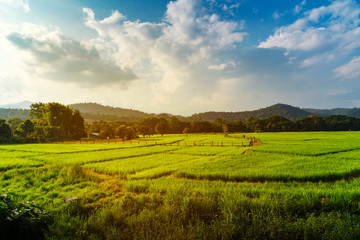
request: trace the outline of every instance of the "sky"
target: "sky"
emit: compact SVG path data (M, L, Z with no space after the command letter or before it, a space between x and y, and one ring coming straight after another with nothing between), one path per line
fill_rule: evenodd
M269 0L130 0L87 1L83 0L0 0L0 105L23 101L40 102L59 102L66 104L85 102L95 102L112 106L134 109L150 113L166 113L187 115L208 111L236 111L253 110L280 103L313 108L360 107L360 0L295 0L291 1Z

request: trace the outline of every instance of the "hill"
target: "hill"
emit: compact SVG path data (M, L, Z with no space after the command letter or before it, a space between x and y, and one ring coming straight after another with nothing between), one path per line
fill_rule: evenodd
M153 115L136 110L116 107L106 106L100 104L94 103L79 103L75 104L68 105L71 107L79 110L86 121L104 120L107 121L115 121L117 120L129 122L138 120Z
M267 118L274 115L279 115L291 120L298 119L313 114L313 113L308 112L299 108L284 104L276 104L271 106L252 111L232 112L208 112L195 114L190 117L190 119L195 120L200 120L212 121L217 118L223 119L227 121L235 121L244 120L251 116L255 118Z
M23 102L19 102L10 104L0 105L0 108L9 109L30 109L30 105L33 103L29 101L21 101Z
M251 116L257 118L267 118L274 115L279 115L289 119L294 120L314 114L322 116L335 115L342 115L360 118L360 108L353 108L349 109L345 108L325 109L302 108L294 107L290 105L280 103L271 106L251 111L227 112L218 112L212 111L194 114L189 117L185 117L178 115L175 116L182 121L187 121L199 120L212 121L218 117L227 121L234 121L245 120ZM102 105L97 103L77 103L69 105L69 106L80 111L87 122L92 122L97 120L112 121L120 120L118 121L133 122L146 117L162 117L167 119L174 115L165 113L161 114L147 113L136 110ZM8 119L11 118L16 117L24 120L28 118L29 110L27 109L18 109L17 106L29 104L31 102L22 102L7 108L0 108L0 118ZM11 105L2 105L6 107Z
M10 118L18 118L22 120L28 119L29 117L29 112L31 112L27 109L16 109L4 108L0 108L0 118L6 119L6 120Z
M350 108L352 109L344 108L325 109L317 109L307 108L303 108L303 110L308 112L322 116L335 115L342 115L354 117L360 117L360 108Z

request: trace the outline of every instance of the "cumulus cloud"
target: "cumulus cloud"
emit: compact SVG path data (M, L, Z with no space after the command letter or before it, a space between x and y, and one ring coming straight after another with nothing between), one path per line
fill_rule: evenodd
M199 92L205 95L215 89L220 78L208 66L227 66L219 59L219 55L236 48L237 44L242 42L247 33L241 31L246 23L242 21L236 22L228 20L222 20L220 16L206 8L201 0L178 0L169 3L163 21L159 23L154 23L128 20L118 11L113 12L111 16L102 20L97 20L93 11L87 7L83 9L85 16L85 24L98 32L98 38L91 41L93 45L106 51L108 56L121 63L127 63L142 81L146 79L150 87L152 96L151 104L158 106L176 105L185 108L178 111L190 108L187 104L191 104L191 99ZM239 6L230 5L231 10Z
M287 26L283 26L277 29L273 35L269 36L267 40L260 43L258 47L261 48L270 48L275 47L284 48L288 50L293 50L312 51L316 50L325 51L333 51L338 49L350 51L360 46L360 42L358 40L360 36L360 30L359 26L360 20L360 8L358 3L353 0L338 0L333 2L329 5L313 9L304 13L304 17L297 20L293 23Z
M27 52L31 57L31 61L28 60L25 64L26 70L35 76L46 79L78 84L87 87L92 87L100 85L117 85L126 86L132 80L136 79L136 75L128 68L122 68L111 61L101 58L96 48L87 46L70 38L65 37L61 32L57 31L48 32L42 29L37 36L18 33L17 32L7 35L7 39L21 50Z
M334 73L335 72L337 77L341 77L343 78L350 79L360 77L360 56L358 57L354 57L351 61L346 64L334 69Z

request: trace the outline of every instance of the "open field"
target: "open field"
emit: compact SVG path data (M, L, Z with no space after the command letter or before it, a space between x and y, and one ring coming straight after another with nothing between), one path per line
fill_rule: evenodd
M0 145L0 192L14 192L20 201L35 201L46 208L54 218L48 234L48 239L360 239L360 132L314 132L308 133L261 133L231 134L227 137L213 134L199 134L155 136L125 143L51 144ZM72 196L80 198L74 202L65 202L61 199ZM252 137L261 141L261 145L249 146Z

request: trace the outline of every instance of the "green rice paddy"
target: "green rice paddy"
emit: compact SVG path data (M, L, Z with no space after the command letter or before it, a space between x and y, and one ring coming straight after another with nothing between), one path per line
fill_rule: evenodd
M309 133L247 133L231 134L227 137L215 134L199 134L155 136L131 142L114 142L75 144L46 144L0 145L0 192L14 192L20 201L35 201L42 205L55 217L47 235L49 239L360 239L360 132L314 132ZM74 203L64 202L61 198L72 196L80 198ZM255 137L262 144L250 147L250 140Z

